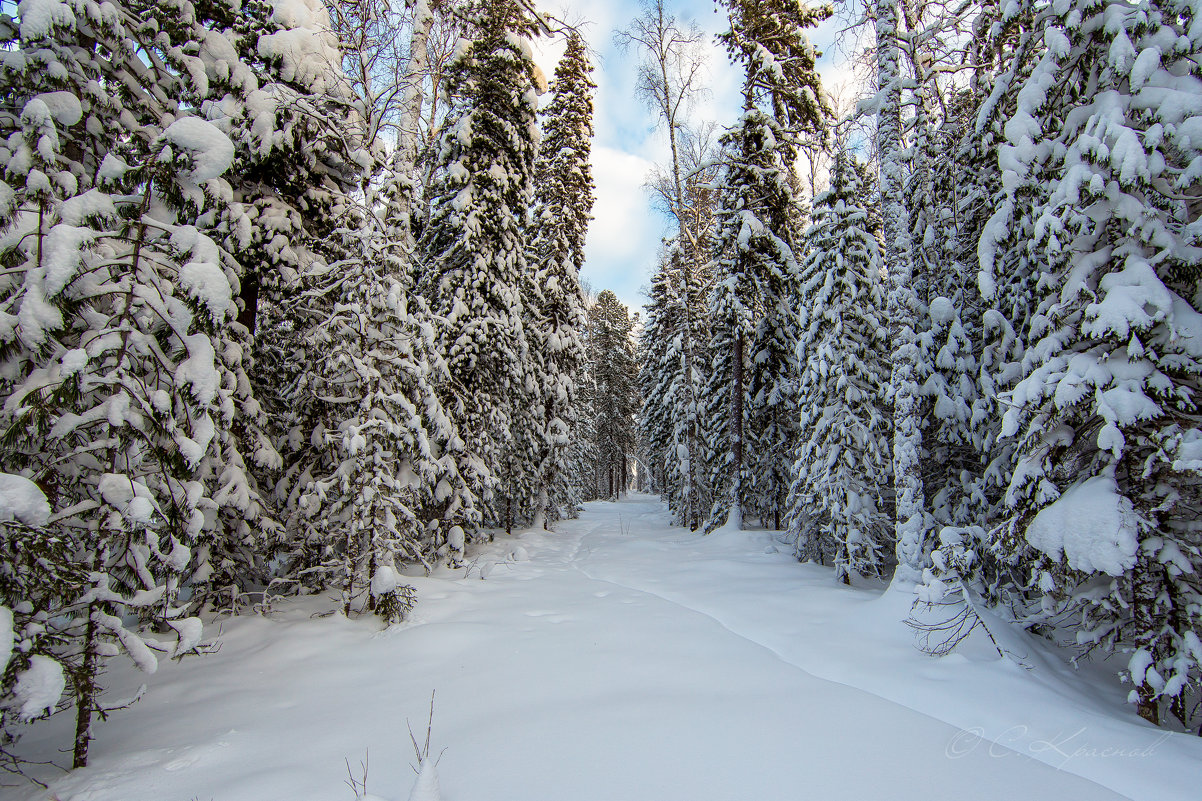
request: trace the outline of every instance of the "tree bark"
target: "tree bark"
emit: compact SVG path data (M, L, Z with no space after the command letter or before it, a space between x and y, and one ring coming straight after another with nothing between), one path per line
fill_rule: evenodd
M428 44L433 18L430 0L408 0L407 4L413 9L414 19L410 42L410 51L403 81L405 87L402 97L400 118L398 122L398 133L395 168L398 175L416 187L418 157L421 145L420 121L424 97L424 82L429 65ZM404 192L398 200L397 221L401 237L400 248L407 256L412 254L416 246L411 217L412 192Z
M92 738L92 716L96 706L99 650L97 640L98 634L95 616L100 610L99 602L93 601L88 607L88 620L86 626L82 665L76 681L76 726L72 769L86 767L90 742Z
M898 565L894 580L903 584L912 584L920 579L925 556L923 515L925 502L920 463L922 442L919 389L917 381L920 351L915 341L916 309L907 214L903 195L904 175L899 62L898 13L897 0L876 0L876 21L878 84L882 99L877 128L882 203L884 207L884 263L891 285L888 304L893 343L891 384L894 401L894 450L893 459L896 513L895 534Z
M737 526L743 529L743 493L742 480L744 453L743 432L743 352L744 348L742 331L738 331L735 335L733 364L731 438L734 465L733 484L733 505L732 510L737 516Z

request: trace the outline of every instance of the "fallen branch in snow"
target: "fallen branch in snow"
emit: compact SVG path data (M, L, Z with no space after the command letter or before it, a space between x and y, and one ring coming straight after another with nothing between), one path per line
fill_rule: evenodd
M903 622L916 632L916 638L921 639L920 650L932 656L945 656L953 651L979 627L984 630L1000 656L1005 657L1004 653L967 598L962 583L957 582L961 597L950 600L929 600L915 599L909 617ZM925 611L948 608L956 610L949 615L933 621L920 618L915 611L921 607Z
M944 579L944 584L951 583L952 589L938 597L916 598L911 607L911 614L904 622L916 632L916 638L921 639L920 650L932 656L944 656L952 652L978 628L984 632L1001 658L1010 660L1027 670L1033 668L1017 655L1002 646L974 601L970 591L961 578L957 576ZM928 611L938 608L955 608L954 613L935 621L921 619L914 612L921 607Z

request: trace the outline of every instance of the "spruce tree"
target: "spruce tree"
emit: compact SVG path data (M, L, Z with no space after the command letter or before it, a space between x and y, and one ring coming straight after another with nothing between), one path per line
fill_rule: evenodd
M772 459L793 444L766 438L788 436L787 420L791 419L793 303L791 280L796 271L791 225L795 202L790 177L800 135L821 133L828 110L822 104L814 51L802 31L824 19L830 9L808 9L791 0L767 3L731 0L727 4L732 28L719 36L734 61L744 66L743 117L722 139L725 166L721 179L714 285L709 301L712 363L704 393L707 439L714 505L707 528L723 525L732 511L740 528L745 513L753 504L751 470L766 469L771 486L764 488L768 497L783 501L784 489L781 473L773 470ZM772 427L772 433L751 430L753 424ZM751 452L752 443L774 453ZM744 374L753 370L755 390Z
M880 103L876 129L877 149L880 155L880 187L883 213L884 267L890 281L889 316L893 329L890 392L894 409L893 476L895 495L895 537L898 566L895 581L908 584L918 581L927 560L924 490L921 473L922 445L922 407L919 382L920 350L916 341L920 310L911 255L911 243L904 192L905 169L901 103L902 81L899 65L899 4L897 0L877 0L875 7L877 82Z
M421 246L423 275L418 286L437 318L436 346L447 362L452 377L444 392L444 403L469 449L491 476L473 489L483 503L487 524L509 527L535 494L536 435L540 413L526 322L533 281L526 260L525 223L530 204L536 149L536 117L535 70L527 37L535 34L539 27L525 6L515 0L473 6L474 38L449 65L443 91L452 103L441 141L431 200L432 216Z
M198 646L202 628L180 600L183 583L208 571L202 546L214 537L208 516L220 511L214 462L234 466L238 459L213 447L226 413L236 356L224 353L238 270L224 243L227 226L239 216L223 174L232 162L235 148L219 127L196 114L215 92L230 90L239 66L214 63L232 49L226 32L234 11L224 3L192 4L181 18L152 4L127 3L117 7L24 6L10 46L24 57L6 61L2 80L10 96L20 98L20 118L7 117L2 159L11 200L9 224L23 235L6 239L1 257L10 270L4 289L4 437L9 463L46 488L56 517L46 534L71 560L45 601L56 643L51 659L66 668L76 709L75 766L86 764L100 692L98 677L116 643L142 670L153 672L159 651L181 656ZM175 645L162 644L140 632L142 623L177 632ZM151 43L142 40L148 25L161 32Z
M342 57L325 6L317 0L295 3L272 0L247 4L239 52L257 75L244 97L244 112L234 118L231 133L236 149L234 191L247 216L237 252L241 269L239 319L254 355L248 381L257 402L238 418L251 424L251 477L278 516L280 526L260 527L257 548L281 565L269 579L290 589L323 587L340 573L343 532L332 532L312 512L325 504L321 482L341 460L327 432L339 414L317 392L324 357L321 330L335 314L342 286L331 280L330 265L347 256L341 229L362 218L355 195L380 159L365 149L364 117L355 107L353 91L341 70Z
M458 564L464 552L461 537L451 529L471 525L477 518L467 486L470 470L457 435L437 396L438 385L448 380L445 365L434 352L433 334L419 300L414 314L405 284L395 271L404 243L388 220L375 214L370 203L350 218L350 225L336 232L346 256L333 263L315 289L338 298L330 314L307 334L322 358L313 375L313 391L324 400L325 417L320 430L334 456L305 499L304 512L334 545L340 560L336 577L343 590L343 612L350 613L359 595L366 591L365 606L391 623L403 618L413 602L412 589L398 578L405 563L431 568L441 560ZM424 513L436 506L446 528L427 529Z
M542 113L545 122L536 165L530 264L535 273L531 341L537 365L543 417L538 453L539 496L535 512L551 523L562 512L572 515L579 502L571 482L570 442L580 436L580 393L577 386L585 358L583 331L587 323L578 275L584 263L584 247L593 201L593 183L589 161L592 133L592 71L581 36L573 31L554 77L551 102Z
M1009 218L1035 221L1031 243L1014 242L1015 256L985 247L1005 240L993 232L983 244L986 286L1007 258L1032 259L1038 267L1037 306L1027 329L1022 377L1007 395L1002 435L1015 438L1019 452L1006 497L1009 512L994 547L1024 571L1025 591L1041 598L1028 623L1070 611L1079 619L1077 639L1086 649L1129 654L1123 676L1133 687L1130 698L1142 717L1158 723L1162 706L1189 722L1198 676L1200 530L1194 512L1201 491L1196 394L1202 366L1196 202L1192 197L1200 148L1185 124L1202 89L1197 73L1198 41L1189 37L1191 10L1181 3L1156 1L1133 4L1111 2L1028 8L1046 48L1019 89L999 154Z
M883 355L888 338L879 244L868 226L868 215L861 203L858 173L848 153L839 150L832 167L830 188L814 200L814 223L806 234L807 255L800 274L804 313L799 354L803 361L798 397L803 435L798 451L790 497L789 525L799 559L833 563L839 580L850 584L850 574L880 576L889 563L891 536L886 504L890 464L890 417L884 401L890 371Z
M634 325L628 311L612 291L604 290L589 311L590 334L589 338L590 358L594 388L593 407L594 439L598 462L599 483L604 496L613 499L625 491L628 479L629 459L636 449L636 415L640 406L636 380L638 371L632 334Z

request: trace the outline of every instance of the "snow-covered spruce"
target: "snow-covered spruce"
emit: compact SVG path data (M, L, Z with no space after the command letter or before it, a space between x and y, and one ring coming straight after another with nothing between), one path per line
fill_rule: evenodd
M393 228L369 209L362 209L336 235L343 256L312 281L309 297L331 297L329 312L306 333L311 344L322 357L311 374L313 391L324 413L319 429L330 461L310 468L315 478L301 501L312 531L338 561L329 578L343 589L343 613L366 607L390 622L402 619L412 603L412 589L400 582L398 569L406 562L430 568L442 561L458 562L464 546L448 541L452 525L471 526L478 520L464 473L470 478L470 462L463 453L462 444L438 397L438 385L449 380L445 364L434 352L433 332L421 301L410 301L405 287L392 269L398 258L387 251L401 246ZM427 527L430 517L445 521L445 527Z
M539 486L533 521L543 527L561 516L575 517L579 506L581 476L573 463L572 442L585 436L580 389L586 355L583 337L587 323L578 274L584 263L584 247L593 201L593 183L589 158L593 133L592 72L582 37L573 31L554 77L551 102L542 113L544 124L536 165L535 196L531 214L528 265L535 273L529 324L542 412L537 463Z
M525 224L530 203L536 151L536 77L528 37L537 33L538 24L521 2L507 0L472 6L473 40L464 40L447 70L442 90L450 102L430 195L431 219L420 246L422 277L417 287L435 315L437 348L449 366L451 381L444 386L442 399L467 447L484 468L472 490L480 500L486 523L511 529L537 498L537 435L541 413L532 362L526 307L533 299L533 276L528 268Z
M244 516L252 523L233 544L276 563L274 574L266 577L266 566L253 572L283 588L313 590L327 585L339 571L342 535L328 536L308 513L322 507L318 482L333 470L338 456L325 435L335 415L315 392L321 327L331 318L342 287L330 280L329 265L346 255L335 232L355 217L359 182L379 162L364 149L366 120L341 69L341 56L325 5L317 0L270 0L247 7L254 36L238 39L240 57L255 67L256 78L246 89L240 113L230 121L239 168L232 179L246 216L237 229L237 256L241 269L239 318L251 356L244 377L255 404L240 404L235 433L247 441L249 486L264 500ZM223 584L232 580L231 596L246 588L245 570L226 555L212 583L212 596L224 604Z
M2 80L24 98L18 117L9 116L0 158L10 192L2 257L10 268L2 290L6 448L7 462L46 488L55 516L33 539L46 552L36 563L15 534L5 541L16 575L0 603L37 611L41 630L15 663L38 671L38 679L5 686L28 696L21 715L56 709L50 663L66 666L77 717L73 764L86 765L93 715L101 708L98 678L106 659L123 651L147 672L154 672L159 655L180 656L199 645L199 621L187 618L180 591L184 581L210 569L202 546L213 539L218 469L240 458L213 445L228 421L229 357L224 346L239 271L224 244L224 225L233 213L231 186L221 178L233 161L235 147L221 127L197 114L213 93L234 91L245 70L219 62L233 50L221 26L230 8L219 2L176 18L172 10L139 2L98 7L24 2L8 51L22 55L4 61ZM154 623L178 632L175 645L141 633L140 625ZM163 30L151 47L139 41L146 24ZM187 54L195 42L206 42L198 57Z
M1202 368L1197 202L1192 199L1202 154L1197 137L1188 133L1198 118L1202 84L1195 71L1202 44L1185 21L1193 14L1185 5L1157 0L1133 5L1117 2L1031 6L1033 30L1042 37L1043 52L1018 90L999 156L1010 220L1037 219L1030 253L1041 275L1020 379L1008 394L1002 433L1018 442L1019 455L1006 497L1010 511L994 547L1026 568L1022 590L1041 599L1026 615L1031 624L1074 613L1078 643L1085 649L1130 654L1125 676L1140 715L1158 723L1163 705L1187 725L1194 725L1200 669L1202 530L1195 514L1202 496L1202 464L1196 399ZM983 283L988 291L1006 254L983 247ZM992 231L987 242L1003 241Z
M731 28L719 36L734 61L744 68L743 116L721 139L724 165L719 184L713 291L709 299L711 369L703 392L707 453L714 502L707 529L724 525L732 514L738 528L750 510L778 526L787 490L783 467L796 442L794 391L795 274L792 172L801 136L822 134L829 111L818 99L822 93L815 67L815 52L803 31L823 19L829 10L802 8L793 2L727 2Z
M850 574L881 575L890 560L891 529L885 504L890 465L890 416L883 401L890 371L882 354L889 335L883 312L886 292L880 273L880 254L877 239L867 227L867 217L859 194L858 173L849 154L838 152L832 168L830 189L815 200L813 226L806 232L806 257L801 269L801 294L805 315L798 348L803 365L798 393L802 432L790 495L789 526L799 559L834 564L837 578L850 584Z
M925 506L921 472L922 444L922 413L918 369L921 354L916 341L919 314L904 193L905 164L901 105L903 80L899 70L899 3L895 0L875 0L875 19L877 84L879 109L876 129L877 149L880 155L880 187L883 223L883 268L891 284L888 299L888 315L892 331L890 338L892 375L889 384L894 416L892 457L895 498L895 545L898 568L893 579L901 586L919 581L929 545L923 538L927 531L924 521Z

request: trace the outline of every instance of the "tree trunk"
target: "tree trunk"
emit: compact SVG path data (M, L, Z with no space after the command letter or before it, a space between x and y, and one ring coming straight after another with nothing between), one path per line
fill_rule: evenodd
M1156 639L1162 623L1153 614L1161 590L1160 583L1147 559L1141 556L1137 561L1133 571L1133 597L1134 637L1135 643L1148 650L1154 661L1160 654ZM1142 676L1136 687L1137 697L1137 712L1140 717L1155 725L1160 725L1159 701L1155 698L1155 691Z
M88 607L88 620L86 624L82 666L77 676L75 689L77 713L72 769L86 767L90 742L92 738L92 715L95 708L98 689L96 682L99 666L98 631L94 616L100 612L99 602L92 602Z
M917 381L919 350L915 341L916 309L908 220L903 196L904 176L901 106L901 81L898 68L899 53L897 0L876 0L878 87L883 97L877 127L881 193L884 210L884 264L891 283L888 305L893 344L891 385L894 397L894 453L893 458L896 512L895 531L898 567L893 580L902 584L912 584L920 579L924 560L924 492L921 475L921 450L922 444L919 390Z
M260 279L257 272L251 272L241 278L240 297L242 301L242 307L237 316L237 321L244 326L253 338L256 329L259 293L260 289Z
M743 336L741 331L736 333L734 348L733 364L731 436L734 474L733 479L733 505L732 510L737 516L737 527L743 529L743 491L742 482L744 451L743 436Z
M376 571L377 563L375 548L373 543L370 554L367 573L368 591L366 606L367 610L375 613L377 605L375 596L371 591L371 583Z
M347 551L345 559L346 573L344 578L343 601L342 609L344 616L349 617L352 610L352 603L354 592L357 563L360 553L360 539L358 531L353 526L347 541Z
M540 487L536 502L536 507L534 520L532 523L532 528L537 529L550 530L550 525L548 512L550 503L546 483Z
M409 57L402 83L405 88L401 99L396 156L396 172L415 187L417 179L417 166L421 143L420 122L424 96L423 87L429 64L428 41L433 19L430 0L410 0L405 4L413 9L414 20L410 40ZM411 219L412 192L405 192L398 198L397 221L401 237L401 249L408 257L415 250L415 241Z

